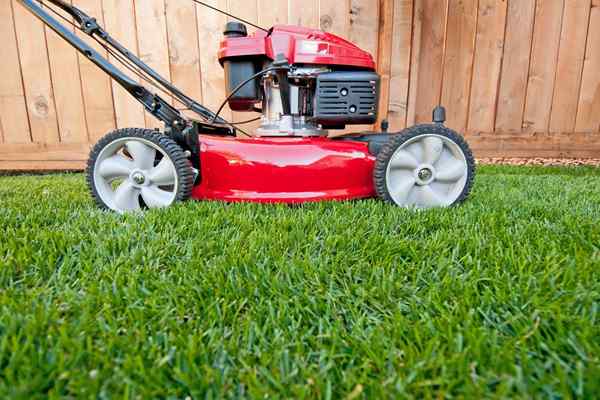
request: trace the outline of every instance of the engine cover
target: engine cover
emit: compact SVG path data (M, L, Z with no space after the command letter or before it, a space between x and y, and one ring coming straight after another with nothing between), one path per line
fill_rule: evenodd
M225 37L220 45L218 56L221 63L230 58L254 56L260 58L265 57L272 60L276 59L277 55L282 54L291 64L345 66L371 70L376 70L376 66L372 55L350 42L338 36L317 30L303 27L276 25L269 32L257 31L247 36Z
M229 22L226 27L218 58L225 69L226 92L231 94L228 99L230 108L235 111L255 111L257 103L262 102L262 115L260 127L253 132L257 136L326 136L329 129L343 129L348 125L374 124L377 120L380 78L376 72L373 57L350 42L331 34L312 29L287 26L276 26L267 32L258 31L248 36L246 27L240 23ZM256 73L270 65L274 59L281 59L290 64L288 72L266 72L254 83L248 83L241 89L232 93L233 89Z
M324 73L317 76L317 83L314 116L316 122L322 124L324 128L356 124L374 124L377 119L379 96L379 86L380 78L375 72L365 71L344 71Z

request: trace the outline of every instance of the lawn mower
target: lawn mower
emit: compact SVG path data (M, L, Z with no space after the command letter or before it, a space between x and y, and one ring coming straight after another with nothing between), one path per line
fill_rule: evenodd
M169 206L188 199L277 203L296 203L378 197L397 206L415 208L446 207L460 203L467 198L473 184L475 169L473 155L463 137L445 126L445 109L439 106L434 109L432 123L413 126L398 133L389 133L387 121L381 122L381 131L336 135L330 134L351 125L373 125L378 121L380 82L373 57L350 42L330 33L301 27L279 25L266 29L198 0L189 0L230 16L217 57L224 70L227 97L218 111L213 112L183 93L108 34L93 17L62 0L17 0L26 8L112 78L164 124L163 131L134 128L117 130L102 138L91 150L87 168L87 180L92 196L101 208L121 212ZM260 126L250 133L242 129L243 123L228 122L219 115L227 104L232 111L259 112ZM72 26L93 38L117 62L138 79L131 78L73 32ZM171 98L198 117L190 118L166 99ZM141 81L158 88L151 92ZM248 25L256 29L248 34Z

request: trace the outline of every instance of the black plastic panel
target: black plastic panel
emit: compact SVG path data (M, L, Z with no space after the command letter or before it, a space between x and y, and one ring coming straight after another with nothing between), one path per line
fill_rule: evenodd
M237 86L249 78L257 72L255 65L253 60L235 59L228 59L223 64L225 75L225 82L227 94L231 93ZM251 111L260 98L257 80L246 84L237 92L233 95L229 101L230 108L235 111Z
M375 123L377 119L379 96L379 86L380 78L375 72L363 71L340 71L320 74L317 79L317 84L314 115L317 121L325 127L341 127L354 124L370 124Z

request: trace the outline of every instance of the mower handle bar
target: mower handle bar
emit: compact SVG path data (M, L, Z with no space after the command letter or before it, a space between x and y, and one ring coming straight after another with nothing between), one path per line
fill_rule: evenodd
M158 95L151 93L148 89L136 82L72 32L40 6L36 0L17 0L27 9L62 38L112 78L144 106L147 111L160 120L168 127L178 132L182 132L191 125L192 121L187 120L179 111ZM38 0L41 4L45 1L53 4L70 15L85 33L102 41L119 53L148 75L168 92L178 99L192 111L196 113L206 120L218 124L220 128L229 123L179 90L140 59L114 39L98 24L96 19L88 15L81 10L61 0ZM231 129L230 134L235 134L235 130Z

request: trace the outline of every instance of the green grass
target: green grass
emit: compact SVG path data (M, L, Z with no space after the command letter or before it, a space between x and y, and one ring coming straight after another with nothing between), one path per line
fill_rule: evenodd
M89 199L82 175L0 177L0 398L164 398L281 397L286 398L519 397L590 398L600 394L600 169L482 167L471 199L459 208L414 213L375 201L312 204L299 207L193 202L143 215L120 216L98 211Z

